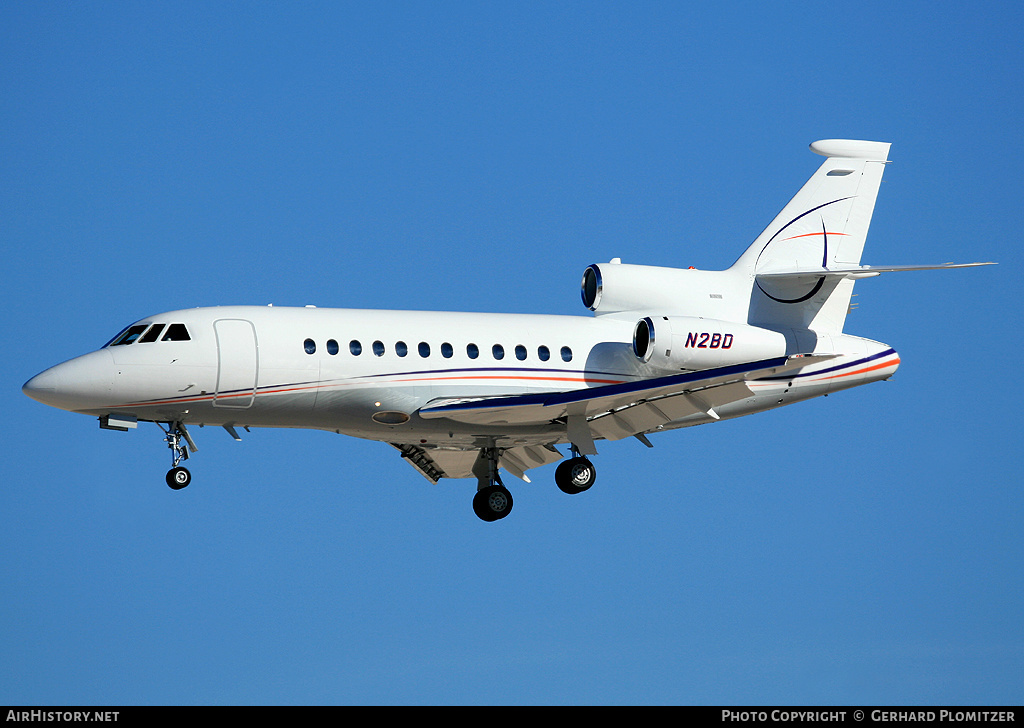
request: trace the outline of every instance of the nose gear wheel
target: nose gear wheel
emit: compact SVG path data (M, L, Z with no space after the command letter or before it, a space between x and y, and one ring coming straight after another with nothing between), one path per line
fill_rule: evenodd
M165 480L168 486L176 491L182 489L190 484L192 477L188 469L180 465L181 462L188 459L191 452L195 452L197 449L182 421L167 423L166 430L161 422L156 424L165 432L165 440L172 453L172 468L167 472Z

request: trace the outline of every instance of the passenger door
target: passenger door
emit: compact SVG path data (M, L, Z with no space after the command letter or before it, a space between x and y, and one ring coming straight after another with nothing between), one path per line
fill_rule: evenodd
M214 322L218 352L218 368L217 383L213 401L213 406L240 409L252 407L258 380L258 347L255 327L250 321L241 319L222 319Z

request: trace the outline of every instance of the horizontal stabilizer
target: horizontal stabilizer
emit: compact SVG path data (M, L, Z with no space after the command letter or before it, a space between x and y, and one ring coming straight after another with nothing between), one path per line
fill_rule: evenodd
M854 280L861 278L873 277L885 272L895 272L965 268L996 264L991 262L976 262L959 264L951 263L932 265L869 266L857 266L808 269L792 269L757 273L756 278L761 279L802 281L815 279L823 277L839 279L843 278Z

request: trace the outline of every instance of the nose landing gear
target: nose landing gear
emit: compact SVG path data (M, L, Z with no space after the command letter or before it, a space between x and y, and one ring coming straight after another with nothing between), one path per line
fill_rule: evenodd
M192 479L190 470L178 464L189 458L190 451L194 453L198 449L188 433L183 423L179 421L177 422L167 423L167 429L160 423L156 423L165 433L165 440L172 451L172 469L167 472L165 480L168 486L175 490L180 490L189 485ZM181 444L183 439L186 444Z

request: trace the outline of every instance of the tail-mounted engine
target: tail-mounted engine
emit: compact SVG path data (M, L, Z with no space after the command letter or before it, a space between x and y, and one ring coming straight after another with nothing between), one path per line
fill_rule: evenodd
M621 264L617 259L608 264L591 264L584 272L581 288L581 295L585 306L599 315L632 310L663 310L662 299L667 303L676 299L681 291L690 288L695 277L691 274L704 272L672 268Z
M699 370L784 356L787 350L786 338L783 334L758 327L706 318L674 316L650 316L637 321L633 337L633 353L638 359L660 369L677 370Z
M609 263L589 266L584 272L581 288L581 294L584 305L598 316L634 311L656 311L671 315L703 316L727 320L746 320L750 284L749 279L739 280L735 274L727 271L715 271L623 264L616 259Z
M787 353L787 339L782 333L734 321L746 321L750 295L750 278L734 271L710 271L622 264L616 259L607 264L588 266L583 275L581 293L584 305L598 315L611 315L620 318L634 312L657 312L640 319L634 327L633 352L637 358L655 368L667 370L698 370L783 356Z

